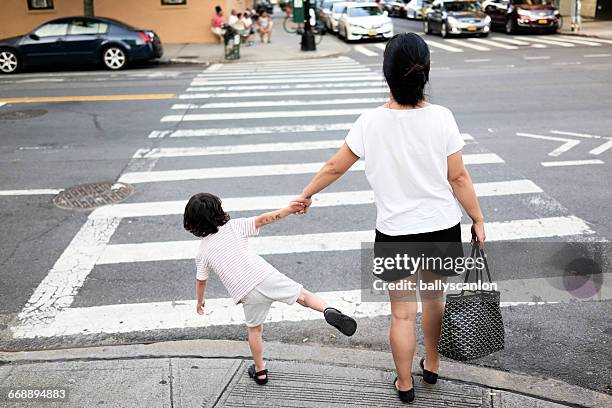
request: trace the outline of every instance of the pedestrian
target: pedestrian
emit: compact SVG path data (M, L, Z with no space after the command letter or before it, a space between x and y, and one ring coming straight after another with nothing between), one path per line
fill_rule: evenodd
M295 200L304 204L304 212L308 211L313 196L337 180L360 158L365 159L366 177L374 192L377 211L374 253L386 243L418 243L431 250L438 243L450 243L447 251L456 256L462 256L460 222L462 214L459 204L463 207L473 222L471 229L472 241L482 246L485 240L484 219L471 179L462 159L463 140L451 111L444 107L426 102L424 90L429 79L430 57L428 46L421 37L413 33L395 35L387 44L384 54L383 72L390 91L390 98L384 105L365 112L354 123L342 146L314 177ZM391 308L390 344L398 376L393 384L402 402L411 402L415 397L413 380L411 374L416 343L415 326L417 311L416 290L388 290ZM444 299L442 290L418 291L422 307L422 327L425 339L425 355L420 364L423 371L423 381L432 384L437 381L440 358L437 350L444 308ZM446 276L420 269L417 274L406 273L383 276L383 280L398 282L435 279L445 282ZM407 249L410 244L400 244Z
M267 36L267 43L271 43L272 29L273 22L271 18L268 13L264 9L259 16L258 21L258 32L260 36L261 43L264 43Z
M226 22L223 12L221 7L217 5L215 8L215 13L211 20L211 30L216 37L219 43L223 43L224 36L225 30L223 28Z
M252 39L251 41L252 33L252 21L249 16L247 11L244 13L238 13L238 21L235 26L239 33L241 37L243 43L248 46L252 46Z
M232 9L230 13L230 15L228 19L228 25L233 26L238 20L237 11L234 9Z
M196 292L197 296L196 313L204 315L205 299L205 292L210 272L216 273L236 304L241 303L243 307L248 335L248 342L254 362L248 369L249 376L258 384L263 385L268 381L263 355L263 324L273 302L277 301L291 305L297 302L301 305L322 313L326 321L347 336L354 335L357 325L354 319L327 305L323 299L305 289L301 285L281 273L259 256L248 249L247 238L258 234L261 227L270 224L295 213L302 212L304 208L301 203L290 203L287 207L254 217L231 219L223 210L221 200L210 193L200 193L191 197L186 206L184 214L184 228L201 239L196 256Z

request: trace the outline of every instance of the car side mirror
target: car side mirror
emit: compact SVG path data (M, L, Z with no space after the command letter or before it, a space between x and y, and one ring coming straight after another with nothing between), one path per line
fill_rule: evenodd
M40 40L40 37L37 35L33 33L31 33L30 35L29 33L29 38L36 41Z

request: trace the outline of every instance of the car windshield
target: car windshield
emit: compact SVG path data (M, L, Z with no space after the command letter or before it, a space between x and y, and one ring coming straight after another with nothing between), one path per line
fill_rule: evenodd
M444 10L451 12L468 12L479 11L480 7L479 3L475 2L459 1L452 2L444 2ZM529 0L524 0L527 1Z
M552 5L552 1L548 0L515 0L513 4L531 6L548 5Z
M354 7L350 8L349 12L349 16L352 17L357 17L378 16L383 14L383 13L379 7L375 6L369 6L365 7Z
M333 6L333 13L338 14L339 14L343 13L346 7L345 5L340 5L338 4Z

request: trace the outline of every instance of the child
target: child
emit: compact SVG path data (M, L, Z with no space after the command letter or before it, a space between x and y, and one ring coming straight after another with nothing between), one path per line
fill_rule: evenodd
M247 247L247 238L258 234L261 227L304 210L303 204L295 202L284 208L254 217L233 219L223 210L220 198L208 193L199 193L190 198L185 209L184 218L184 228L196 236L202 238L196 258L197 273L196 278L196 291L197 297L196 312L200 315L204 314L205 301L204 297L207 280L211 271L217 274L235 302L243 305L248 335L248 343L255 363L248 368L248 374L259 385L267 384L268 378L263 357L263 346L262 341L263 323L273 302L278 301L291 305L297 301L301 305L323 313L326 321L348 337L355 333L357 325L355 320L334 308L328 307L323 299L305 289L299 284L284 275Z

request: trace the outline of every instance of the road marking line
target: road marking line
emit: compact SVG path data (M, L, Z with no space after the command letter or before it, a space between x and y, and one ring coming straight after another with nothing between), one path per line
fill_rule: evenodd
M556 137L540 135L533 134L527 133L516 133L517 136L544 140L565 142L561 146L548 153L549 157L550 156L556 157L576 146L581 143L580 141L571 139Z
M7 104L6 102L0 102L0 107L1 107Z
M524 59L527 60L547 60L552 58L549 56L525 56Z
M356 45L352 48L356 51L364 55L369 57L374 56L378 56L378 53L372 51L368 49L361 45Z
M339 251L360 250L363 242L373 242L374 232L369 231L354 231L277 236L254 237L249 240L249 247L256 253L260 255L271 255L301 253ZM487 223L487 241L499 241L592 234L593 232L583 220L573 216L561 217L539 218ZM200 239L182 241L150 242L144 243L107 245L98 259L96 265L193 259L200 244ZM462 240L468 243L471 238L470 225L463 224L462 229Z
M229 108L267 107L286 106L290 106L294 107L299 106L337 105L364 104L384 103L389 99L385 97L383 98L358 98L336 99L310 100L287 100L234 102L229 102L211 103L200 105L189 105L177 104L172 106L172 109L206 109Z
M476 42L494 47L499 48L510 50L518 49L518 47L513 45L509 45L502 43L501 43L494 41L478 38L471 38L470 41Z
M494 37L494 41L500 41L514 45L528 46L531 44L530 43L523 41L506 38L496 37Z
M217 179L245 177L272 176L304 174L315 173L323 167L324 163L320 162L312 163L299 163L244 166L218 167L157 171L129 172L123 173L118 182L138 184L137 183L192 180ZM463 155L464 163L468 165L496 164L504 163L503 159L496 154L488 153L482 153L478 154ZM357 161L348 171L363 171L365 168L365 161Z
M556 63L552 63L552 65L560 66L577 65L581 65L581 62L554 62Z
M566 37L562 39L564 40L562 41L573 43L584 45L593 46L601 46L602 44L591 41L589 41L578 39L573 39L575 38L570 39ZM535 38L543 39L547 39L549 38L539 36Z
M376 43L378 44L374 44L375 47L383 51L385 51L386 47L386 44L382 44Z
M582 57L589 58L595 58L608 57L612 56L612 54L586 54Z
M541 162L541 165L545 167L553 167L570 166L574 166L594 164L604 164L604 162L598 159L592 159L588 160L583 160L565 161L543 162Z
M612 40L608 40L599 38L585 37L581 37L584 38L588 38L589 40L590 41L595 42L608 44L612 44ZM558 38L562 38L564 40L574 40L575 38L575 36L560 35L555 36Z
M204 72L209 72L207 73L214 72L215 72L222 68L225 65L218 63L217 63L209 66Z
M462 133L462 138L463 136L464 141L472 141L474 140L473 136L469 135L471 134L466 133Z
M526 41L551 45L555 45L563 47L575 47L575 44L564 42L553 40L549 40L539 39L531 37L519 37L522 39Z
M466 41L462 41L457 39L447 39L444 41L459 46L461 46L473 49L480 51L490 51L490 48L485 47L480 45L473 44Z
M187 88L187 92L221 91L270 90L289 90L306 89L304 90L322 88L328 89L331 88L346 88L355 87L355 84L347 83L330 84L326 83L324 84L302 84L280 85L253 85L231 86L220 86L198 87L191 87ZM358 86L366 88L367 87L379 87L383 86L382 81L375 81L371 82L361 82Z
M278 126L246 127L218 128L196 129L182 129L174 131L161 131L168 133L164 135L174 138L187 137L205 137L245 135L288 133L330 132L329 131L349 130L353 125L352 121L351 123L340 123L313 125L300 125Z
M80 96L65 96L43 97L6 98L0 99L0 102L9 103L42 103L65 102L79 102L102 101L121 101L144 100L157 100L174 99L176 98L176 94L167 93L169 94L141 94L109 95L100 95L94 96L90 95Z
M463 52L463 50L459 48L455 47L454 47L431 40L425 39L426 43L430 46L428 47L433 47L445 50L446 51L458 53L459 52Z
M348 66L339 68L327 69L320 73L315 72L311 69L302 69L294 71L289 71L285 70L279 71L267 71L263 72L257 71L248 73L249 77L263 78L263 77L276 75L277 78L280 72L298 75L299 74L326 74L358 72L372 72L369 68L361 66ZM247 73L240 72L236 73L230 72L215 72L217 73L207 75L201 74L195 78L212 79L230 77L244 77Z
M485 62L489 62L492 60L490 59L465 59L464 62L472 63Z
M305 58L307 59L288 60L257 62L241 62L235 65L224 65L223 70L229 70L234 69L239 70L252 69L259 69L269 67L277 67L281 66L284 67L307 66L327 65L353 63L358 64L357 61L349 57L337 57L339 58L323 59L313 59Z
M612 148L612 140L608 140L608 141L598 147L595 148L589 151L590 154L597 155L603 153L611 148Z
M127 218L178 215L183 214L187 200L135 203L124 203L108 205L98 208L91 213L90 218L105 218L114 217ZM269 196L233 197L223 198L224 209L229 212L265 210L280 208L295 197L294 195L282 195L278 196ZM542 193L542 191L536 184L529 180L510 180L509 181L478 183L473 184L478 197L501 196ZM313 197L313 207L329 207L351 205L369 205L374 204L374 195L372 190L365 191L352 191L328 193L321 193Z
M596 135L581 133L563 131L555 130L551 130L550 133L564 135L579 137L587 138L600 139L612 139L612 138L608 137L604 137Z
M292 73L292 75L307 75L308 78L324 78L331 79L340 77L344 77L347 75L368 75L375 74L374 72L368 69L362 69L358 70L330 73L327 72L323 73ZM243 75L228 75L194 79L191 83L192 86L198 86L204 84L214 83L217 81L232 81L244 79L246 75L242 74ZM279 74L264 75L260 76L249 74L248 77L251 80L265 80L276 79L276 83L278 82Z
M298 79L302 83L308 83L313 82L317 83L322 82L354 82L358 83L361 81L370 81L382 79L382 77L378 74L372 73L372 74L353 76L322 78L313 78L307 77ZM279 82L278 76L270 79L254 79L232 80L211 80L193 81L191 85L234 85L257 84L275 84Z
M370 108L356 108L354 109L325 109L317 110L283 111L269 111L247 112L218 113L210 114L198 114L170 115L164 116L160 122L175 122L198 121L246 120L247 119L296 118L317 117L340 116L358 116Z
M198 99L221 98L245 98L254 97L277 96L289 96L320 95L331 95L354 94L365 94L388 93L388 87L379 86L381 87L365 88L356 88L332 89L298 90L278 91L246 92L231 92L209 93L195 93L179 95L178 99ZM383 84L381 79L381 85Z
M343 138L336 140L330 140L286 143L265 143L255 144L233 145L198 147L139 149L132 158L157 158L180 157L187 157L217 155L257 153L266 152L307 151L305 150L338 149L344 142Z
M55 195L60 193L64 189L26 189L22 190L0 190L0 196L16 196L37 195Z

